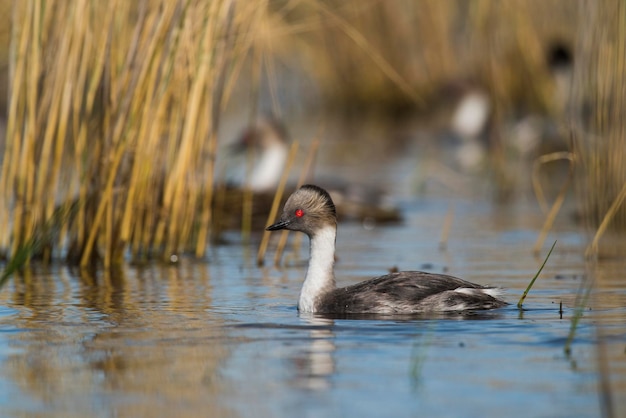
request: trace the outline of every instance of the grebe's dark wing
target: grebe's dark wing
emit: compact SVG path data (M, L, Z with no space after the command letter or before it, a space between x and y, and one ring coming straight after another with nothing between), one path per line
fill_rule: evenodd
M415 271L405 271L390 274L343 288L339 288L324 296L322 303L324 312L331 313L414 313L434 311L449 311L483 309L493 309L507 304L499 298L499 289L469 282L453 276Z

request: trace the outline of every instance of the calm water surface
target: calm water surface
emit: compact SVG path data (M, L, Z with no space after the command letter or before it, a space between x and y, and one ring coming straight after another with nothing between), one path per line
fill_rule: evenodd
M305 268L306 248L285 255L286 269L258 268L253 263L256 247L240 245L237 235L229 236L233 244L213 248L205 261L183 260L176 266L129 267L119 272L89 276L62 267L18 276L0 292L0 415L10 417L231 416L235 417L420 416L455 417L592 417L601 415L601 382L607 382L618 414L626 414L625 261L603 261L590 272L600 279L591 308L584 311L569 357L563 352L575 307L576 293L587 273L582 253L586 237L567 224L559 225L549 239L559 239L556 250L520 312L514 305L542 261L530 253L543 217L532 205L518 204L505 207L456 199L430 199L405 201L405 225L367 230L357 225L339 226L337 275L340 286L385 273L390 267L452 273L473 281L505 287L511 307L478 315L437 317L336 319L297 315L295 305ZM438 243L444 218L452 204L455 219L446 251L439 250Z

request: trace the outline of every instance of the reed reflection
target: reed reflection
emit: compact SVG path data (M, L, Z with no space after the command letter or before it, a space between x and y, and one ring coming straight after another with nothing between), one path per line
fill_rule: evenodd
M0 303L9 304L19 311L13 320L17 332L8 337L15 350L8 355L2 366L1 375L15 384L26 396L28 406L17 404L11 405L18 410L31 409L35 410L66 411L69 404L77 415L89 415L96 409L102 413L101 406L106 403L105 414L114 412L122 416L162 416L202 410L213 416L229 415L229 410L218 402L219 397L230 389L218 370L232 351L226 345L230 342L220 317L211 313L212 291L208 266L200 263L183 264L175 268L154 266L144 269L123 269L93 276L86 273L74 276L67 270L48 276L38 275L35 281L28 272L15 280L9 302L5 300Z

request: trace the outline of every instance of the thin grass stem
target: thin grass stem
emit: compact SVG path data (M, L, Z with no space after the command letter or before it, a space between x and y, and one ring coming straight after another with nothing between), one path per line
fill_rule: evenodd
M281 200L284 193L285 188L290 171L295 159L296 154L300 143L297 140L292 142L286 163L277 188L267 220L266 225L269 226L276 218ZM270 231L265 230L261 241L257 255L257 266L263 266L265 254L269 243Z
M538 254L556 218L565 199L567 191L569 188L574 176L574 170L575 160L573 155L570 155L564 158L570 160L568 175L566 180L562 186L550 210L547 215L538 237L533 248L533 253Z
M535 275L530 282L520 299L517 304L517 308L521 309L524 301L539 275L543 269L551 254L557 242L556 239L539 269Z
M599 245L599 241L606 231L610 223L613 219L618 211L618 210L626 198L626 183L624 183L619 193L615 199L612 203L609 209L603 218L601 223L597 230L591 243L587 248L585 253L587 257L597 254Z
M320 141L316 138L312 143L306 160L297 183L296 189L300 188L309 176L311 170L314 164L319 146ZM282 255L286 246L290 230L283 230L281 232L274 257L274 265L279 267L282 257ZM297 236L301 238L301 235Z

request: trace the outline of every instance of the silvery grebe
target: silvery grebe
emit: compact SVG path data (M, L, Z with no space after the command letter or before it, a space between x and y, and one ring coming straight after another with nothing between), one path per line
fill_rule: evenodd
M328 192L316 185L304 185L290 196L286 202L279 220L265 229L271 231L285 229L304 232L310 239L310 256L309 265L299 298L298 307L300 312L339 314L410 314L428 312L443 312L494 309L505 306L506 302L499 298L500 290L493 287L478 285L452 276L414 271L392 273L343 288L336 288L334 273L335 244L337 228L337 218L334 204Z
M289 134L284 124L272 117L263 117L258 120L245 131L234 145L234 149L239 152L252 148L256 150L256 159L248 185L252 191L258 194L273 192L277 185L288 158ZM336 177L315 180L326 188L337 204L337 210L342 220L347 221L354 220L365 221L369 224L386 223L395 223L402 220L399 210L388 202L387 197L383 191L369 184L360 184L343 181Z
M255 149L257 157L250 178L248 186L254 192L258 193L269 192L273 192L277 185L287 160L288 156L288 144L286 128L278 121L272 118L261 118L245 130L235 144L233 149L238 153L242 153L251 148Z

